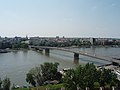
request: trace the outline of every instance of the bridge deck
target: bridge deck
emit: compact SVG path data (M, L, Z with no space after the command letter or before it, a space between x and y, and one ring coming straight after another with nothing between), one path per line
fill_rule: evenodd
M33 46L31 47L38 48L47 49L45 48L52 49L59 50L68 52L75 53L86 56L93 58L102 60L111 62L115 62L120 64L120 61L112 58L105 57L93 55L86 53L79 52L68 49L55 47L51 47L39 46Z

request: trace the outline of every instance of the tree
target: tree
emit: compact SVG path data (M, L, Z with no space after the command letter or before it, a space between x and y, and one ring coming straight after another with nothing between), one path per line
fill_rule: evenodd
M97 70L94 64L93 64L88 63L84 66L79 65L75 70L73 69L67 71L64 77L64 80L63 80L65 84L66 89L69 90L77 90L77 87L79 87L83 90L85 90L86 87L89 87L90 90L94 90L94 88L98 88L100 86L104 87L109 86L116 86L119 82L117 79L116 75L115 74L111 72L112 71L108 69L98 70Z
M44 80L43 81L42 71L40 66L36 67L32 69L31 68L31 72L34 76L34 78L38 86L41 86L43 84Z
M71 70L68 70L64 78L64 83L66 90L77 90L77 83L78 85L77 80L79 78L76 77L75 70L73 69L69 69Z
M94 90L99 90L100 86L99 82L94 82Z
M10 84L10 79L6 77L3 81L2 85L3 83L3 90L10 90L10 86L11 82Z
M31 69L26 75L26 81L34 86L36 86L36 83L38 87L39 86L43 85L45 81L58 80L60 80L62 76L57 70L58 68L59 63L44 63L44 64L37 67Z
M2 89L2 82L0 77L0 90Z
M48 80L54 80L56 76L59 63L49 63L47 62L42 65L41 66L42 74L45 81Z
M99 82L102 87L105 87L107 85L113 86L117 85L118 82L116 74L112 73L113 72L109 69L103 69L100 75L100 79Z
M93 89L94 85L94 81L95 83L97 79L96 77L95 79L97 70L94 64L93 63L89 64L91 63L87 63L83 68L82 72L83 70L83 80L85 85L84 86L88 87L92 89Z
M32 73L27 73L27 75L25 76L27 76L26 80L27 82L35 87L36 86L36 82L35 81Z
M37 83L37 86L41 86L43 83L43 79L41 71L42 73L41 68L39 65L38 67L32 68L26 75L26 80L27 82L35 87Z
M28 44L26 43L21 43L20 46L20 48L24 48L27 49L28 48Z

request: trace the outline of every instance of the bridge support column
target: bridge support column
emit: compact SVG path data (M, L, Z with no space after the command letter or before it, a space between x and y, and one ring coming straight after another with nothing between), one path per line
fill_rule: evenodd
M47 48L45 48L45 54L49 54L50 50Z
M79 60L79 54L78 53L74 53L74 60Z

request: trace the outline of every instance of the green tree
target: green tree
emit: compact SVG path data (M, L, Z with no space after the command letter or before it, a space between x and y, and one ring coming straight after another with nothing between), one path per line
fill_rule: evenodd
M99 90L100 86L99 82L94 82L94 89L92 90Z
M28 44L26 43L21 43L20 46L20 48L26 48L24 49L28 48Z
M2 82L0 77L0 90L2 89Z
M13 44L12 47L14 49L18 49L19 47L19 45L17 44Z
M10 79L6 77L3 81L2 83L3 85L3 90L10 90L10 83L11 85Z
M100 86L104 87L109 86L115 86L120 82L117 80L117 76L110 70L109 69L97 70L94 64L92 64L88 63L84 66L79 65L74 71L73 69L69 70L65 73L64 80L63 80L65 84L66 90L77 90L77 87L79 87L82 89L80 90L85 90L86 87L89 87L90 90L94 90L94 88L98 88Z
M54 80L56 76L59 63L49 63L47 62L42 65L41 66L42 74L45 81L48 80Z
M104 87L107 85L113 86L117 85L118 82L116 74L112 73L113 72L109 69L103 69L100 76L100 80L99 81L101 86Z
M76 74L74 69L69 69L71 70L68 70L64 78L64 83L66 90L77 90L77 83L78 85L77 80Z
M44 81L43 78L42 71L40 66L36 67L30 70L32 71L30 71L34 76L34 78L38 86L41 86L42 85Z
M27 82L35 87L36 86L36 82L35 81L32 73L27 73L26 76L26 80Z
M37 83L37 86L41 86L42 85L44 81L43 80L41 68L39 65L38 67L32 68L26 75L26 81L35 87Z
M58 74L58 71L57 71L59 63L44 63L44 64L37 67L31 69L26 75L26 81L34 86L36 86L33 84L37 84L37 86L39 86L43 85L45 81L52 80L60 80L62 76L59 72Z
M96 82L96 77L95 79L97 70L94 64L93 66L93 63L89 64L91 63L87 63L83 68L83 77L84 75L83 80L85 85L83 86L90 87L88 88L93 89L94 85L94 82Z

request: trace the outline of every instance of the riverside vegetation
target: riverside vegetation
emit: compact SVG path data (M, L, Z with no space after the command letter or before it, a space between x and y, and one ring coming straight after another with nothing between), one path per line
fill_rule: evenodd
M120 82L117 78L116 74L114 73L109 69L104 69L104 68L101 70L96 68L96 66L92 63L88 63L85 65L84 66L78 65L79 66L75 68L77 69L70 69L65 72L63 76L62 75L59 71L58 73L58 67L59 63L49 63L47 62L41 65L31 69L26 75L26 81L33 86L30 88L23 88L15 89L15 87L12 87L12 90L46 90L46 88L50 90L61 90L61 87L64 90L85 90L86 88L86 87L90 89L88 90L99 90L100 87L104 88L102 89L105 90L111 90L112 86L119 88ZM2 86L1 90L9 90L10 85L10 81L9 78L6 78L6 79L1 82L3 83L0 83Z
M10 86L11 84L10 79L6 77L3 81L0 79L0 90L10 90Z
M63 77L62 76L58 71L58 63L44 63L44 64L34 68L29 71L26 75L26 81L32 85L33 87L37 87L32 89L35 90L38 88L38 90L45 90L45 88L48 88L50 90L61 90L61 88L64 88L64 90L78 90L79 87L79 90L85 90L87 86L89 89L90 90L99 90L100 87L103 87L104 90L111 90L112 86L117 87L119 87L120 81L117 80L117 76L109 69L104 69L104 68L101 70L97 69L95 65L92 63L87 63L87 64L83 66L79 65L76 69L70 69L66 72L65 73ZM57 82L51 83L52 80L56 81L55 80L59 82ZM52 84L57 84L55 85L50 85ZM57 85L59 86L56 86Z

